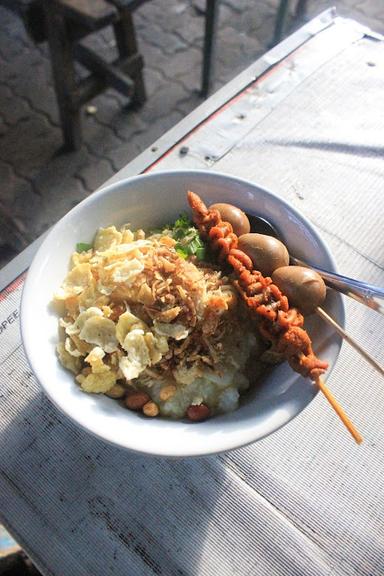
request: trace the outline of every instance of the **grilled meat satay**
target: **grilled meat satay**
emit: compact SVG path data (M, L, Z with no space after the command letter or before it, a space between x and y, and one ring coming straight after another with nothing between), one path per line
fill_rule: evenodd
M305 317L295 308L289 307L288 299L272 281L271 277L265 277L258 271L253 269L253 262L245 253L238 249L238 237L234 234L232 226L229 222L223 221L218 210L208 208L197 194L188 191L188 201L192 210L194 222L198 228L202 237L208 241L212 249L217 255L219 261L228 263L233 269L237 277L236 286L248 306L260 320L259 326L262 336L272 344L272 350L284 355L292 368L303 376L316 380L328 367L327 363L317 358L312 348L311 340L303 327Z

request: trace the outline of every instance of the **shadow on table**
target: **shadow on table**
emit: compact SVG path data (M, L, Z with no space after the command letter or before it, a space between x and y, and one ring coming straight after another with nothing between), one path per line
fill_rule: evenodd
M132 574L164 574L168 576L197 573L203 550L214 545L209 539L210 527L215 518L215 504L227 487L226 471L218 457L177 460L142 456L108 445L78 428L59 413L42 393L38 392L25 407L11 421L4 435L6 456L2 464L2 476L9 484L16 499L4 508L11 514L15 527L19 526L21 541L38 565L59 568L62 575L68 574L76 566L76 574L124 574L128 568ZM215 551L209 550L213 563L215 559ZM25 506L31 512L25 515Z
M298 446L304 439L293 432L290 437L275 439L220 456L181 460L144 457L109 445L83 431L59 413L41 391L31 372L16 357L1 382L1 413L0 510L14 535L43 573L64 576L107 576L112 574L180 576L206 574L222 576L238 574L303 574L330 575L334 567L368 576L381 573L382 544L378 493L367 494L360 479L370 466L369 445L365 452L348 451L343 443L343 467L332 461L337 449L336 441L326 435L320 443L316 443L316 432L306 429L310 438L301 451ZM355 503L368 498L358 515ZM354 469L354 481L349 484L343 480ZM372 474L378 474L380 463L370 468ZM329 478L329 484L321 484L321 478Z

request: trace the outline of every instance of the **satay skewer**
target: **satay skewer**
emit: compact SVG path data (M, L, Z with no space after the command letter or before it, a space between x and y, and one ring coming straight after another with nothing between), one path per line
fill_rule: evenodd
M259 271L254 272L248 255L237 249L238 243L238 237L233 232L232 226L228 221L223 221L218 210L209 210L202 201L199 196L192 192L188 192L188 200L192 209L195 223L203 235L211 240L211 244L219 251L219 259L227 261L233 268L238 277L237 286L251 310L264 318L264 335L270 335L273 343L274 324L286 327L279 336L275 335L278 348L285 354L292 368L304 376L309 376L317 385L357 443L361 443L363 439L319 375L325 371L327 364L320 361L313 352L310 340L305 330L301 327L303 323L303 318L294 307L290 309L287 298L279 290L276 285L271 285L270 279L264 278ZM257 290L269 287L270 293L274 294L275 302L281 309L283 316L279 316L273 309L257 301Z
M375 369L384 377L384 368L365 350L334 320L331 316L327 314L323 308L317 306L315 310L319 317L323 319L327 323L345 340L353 347L368 361L371 366Z
M344 425L353 437L357 444L361 444L363 442L363 438L357 430L347 415L342 407L333 395L322 379L321 377L317 377L315 381L316 384L334 410L341 420Z
M285 245L276 237L255 233L245 233L238 238L238 248L250 256L256 268L262 272L264 276L271 276L273 281L288 298L290 305L296 307L305 315L316 313L336 331L339 335L359 352L367 362L383 376L384 368L367 352L332 318L320 307L326 296L327 288L323 278L315 269L298 264L290 265L291 258ZM231 218L231 213L227 208L226 212ZM247 218L244 213L243 218Z

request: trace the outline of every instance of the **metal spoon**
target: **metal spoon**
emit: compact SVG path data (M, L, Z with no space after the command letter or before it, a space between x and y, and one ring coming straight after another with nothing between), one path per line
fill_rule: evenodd
M293 265L305 266L314 269L322 278L327 286L348 296L363 304L379 313L384 314L384 307L381 300L384 300L384 289L376 286L341 275L327 271L305 262L291 255L290 260ZM281 240L281 236L276 227L264 218L247 214L251 227L251 232L269 235Z

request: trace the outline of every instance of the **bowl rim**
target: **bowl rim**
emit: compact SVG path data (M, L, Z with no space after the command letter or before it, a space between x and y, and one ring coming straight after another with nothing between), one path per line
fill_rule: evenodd
M200 457L222 453L232 450L241 448L263 439L282 428L305 410L320 391L313 386L313 395L303 408L289 415L278 425L262 434L241 443L227 441L224 447L217 448L213 447L202 451L195 451L189 447L182 453L151 447L147 450L137 448L124 438L118 441L109 434L102 432L95 426L90 425L89 421L81 421L62 406L59 399L45 386L44 379L39 376L39 369L32 343L27 335L28 311L27 305L30 297L30 288L33 284L33 278L35 274L44 264L44 254L58 228L62 226L76 214L82 211L86 205L96 203L98 199L108 195L116 190L133 185L138 181L161 178L173 178L193 176L212 177L240 184L261 190L264 195L278 201L309 228L313 237L321 246L330 263L330 271L337 272L336 262L326 243L305 215L280 196L254 181L213 170L205 170L184 169L180 170L168 170L145 173L125 178L102 187L91 194L74 207L54 224L39 247L28 269L21 296L20 317L20 328L22 344L28 361L37 380L52 403L71 421L93 435L110 444L140 454L175 458L184 457ZM345 326L345 309L343 301L339 294L338 305L339 321L341 325ZM341 350L342 339L340 338L336 357L326 376L328 379L335 366Z

